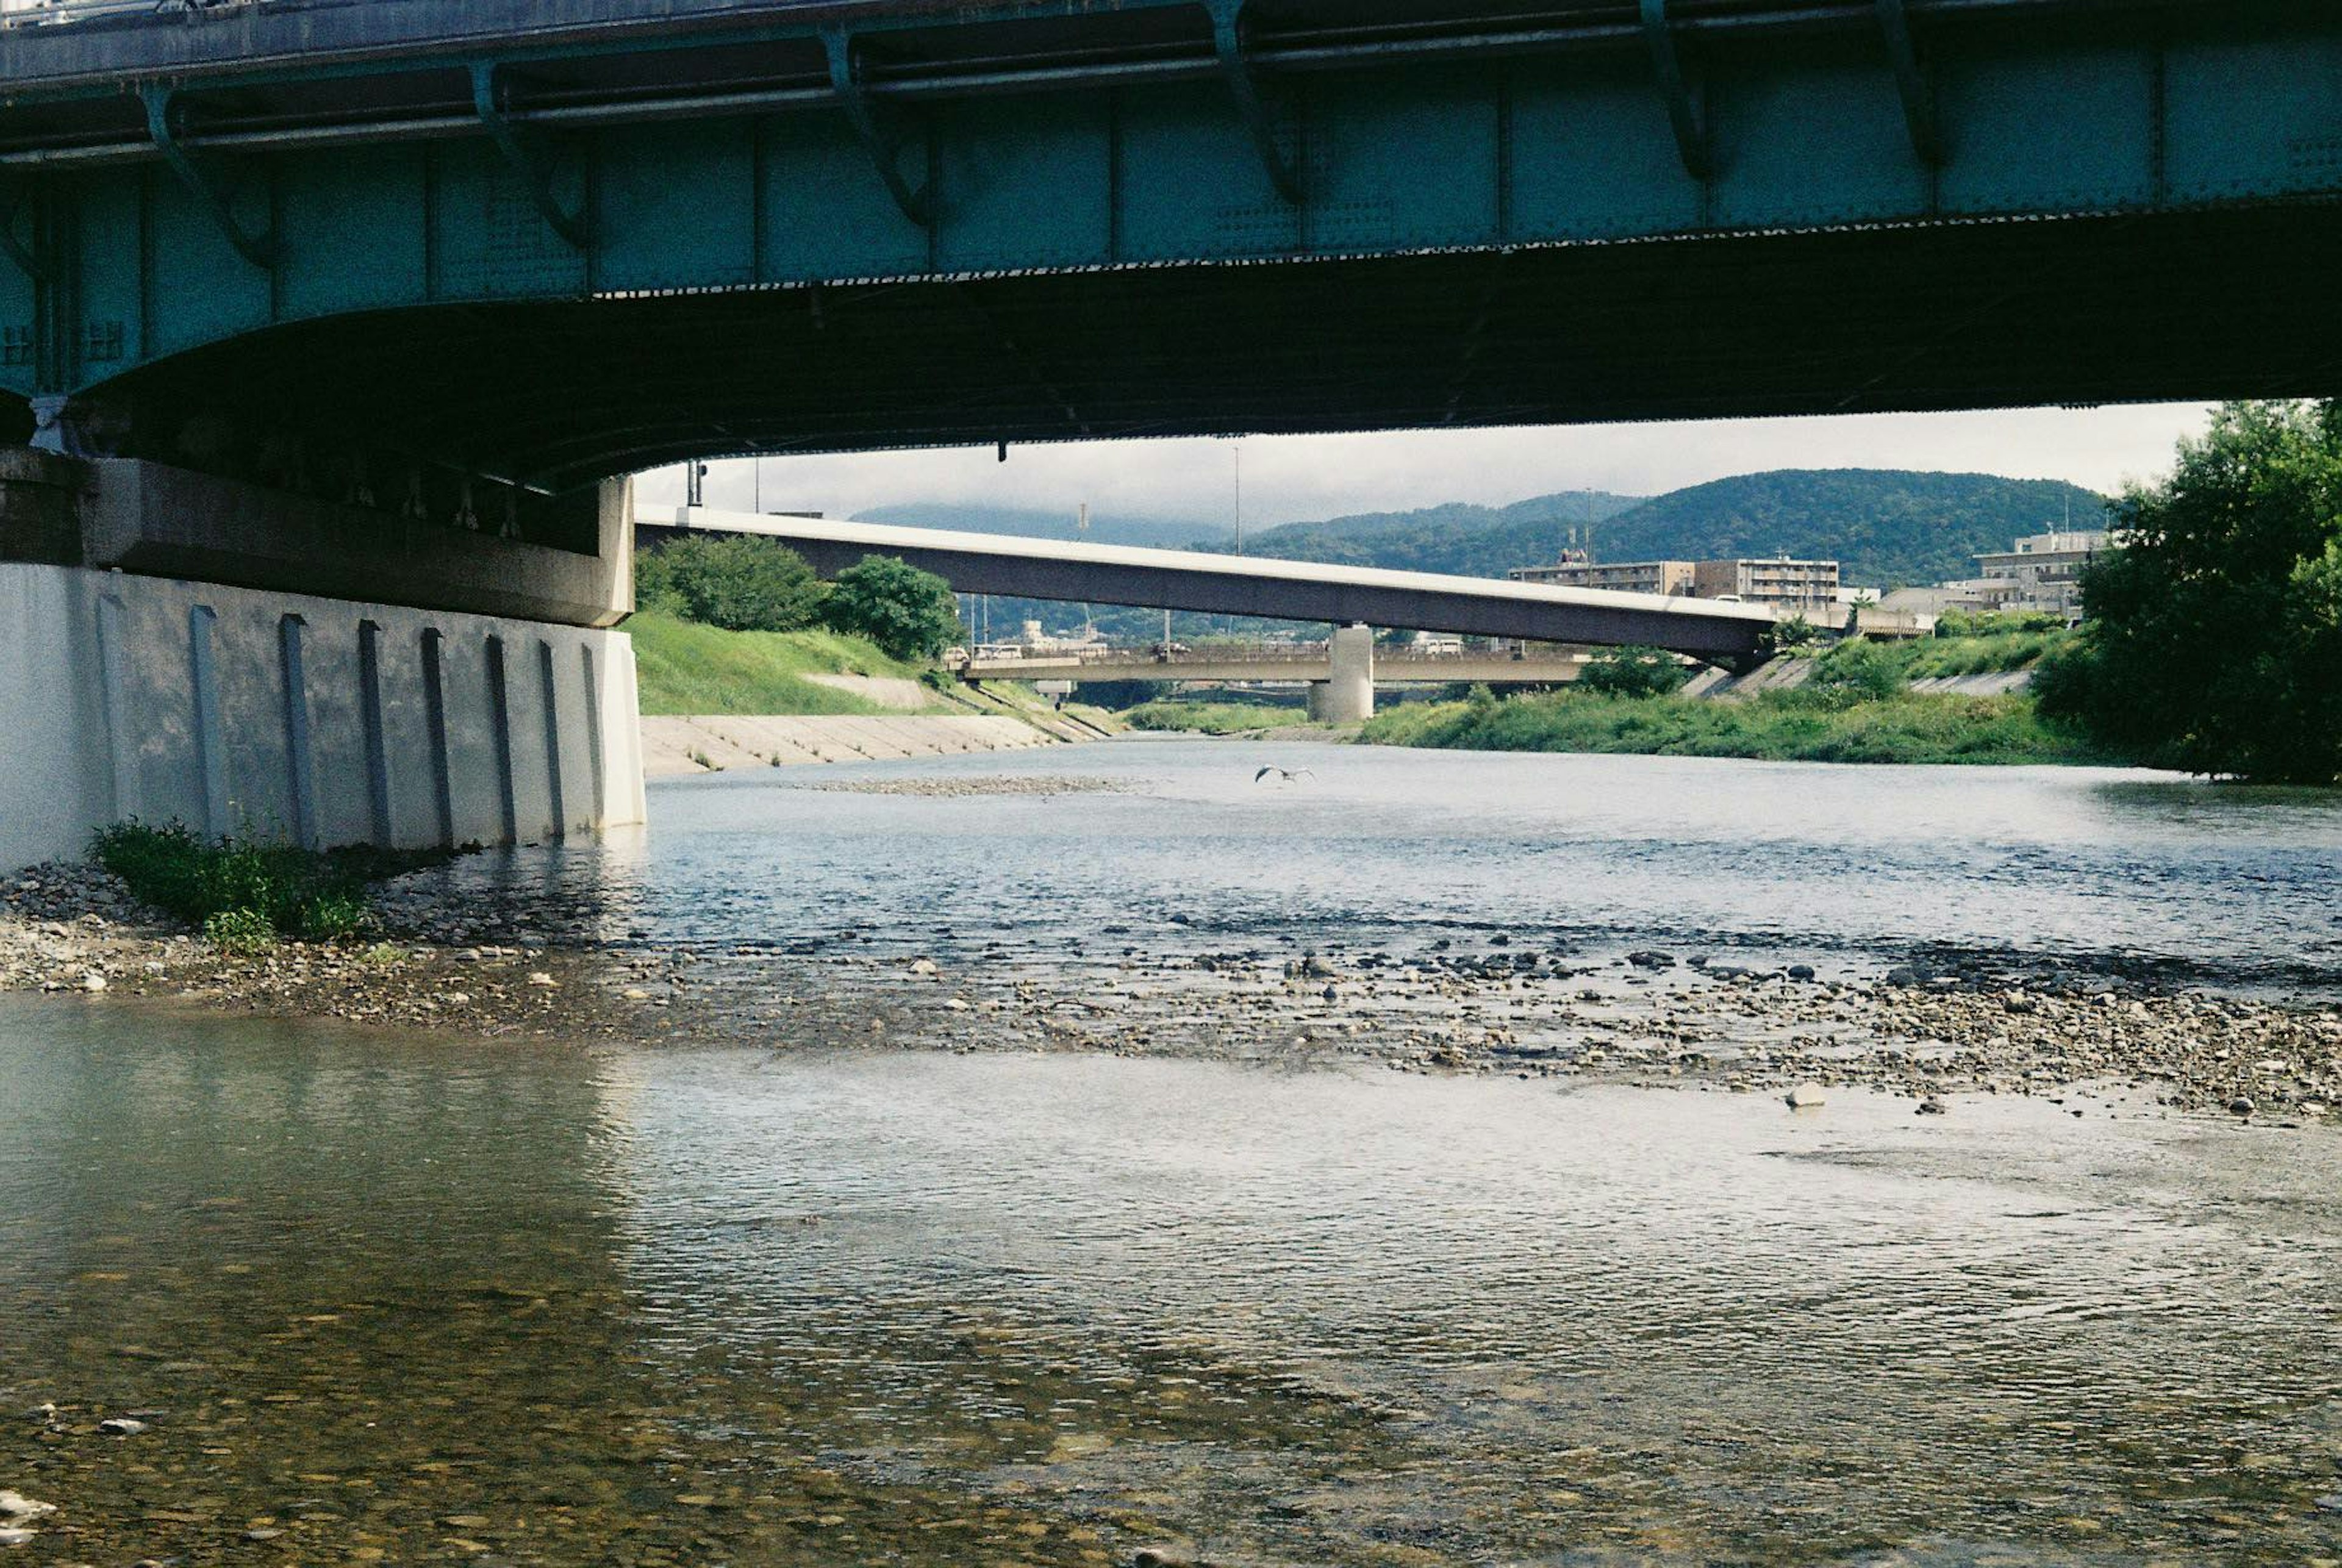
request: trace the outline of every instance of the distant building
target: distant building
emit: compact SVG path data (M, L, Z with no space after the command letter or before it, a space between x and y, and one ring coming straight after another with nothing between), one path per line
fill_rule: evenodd
M1673 560L1618 563L1596 563L1566 558L1553 564L1512 569L1507 575L1516 581L1656 594L1726 598L1767 604L1818 621L1828 617L1838 599L1838 566L1836 561L1736 559L1697 562Z
M2057 614L2071 621L2079 617L2078 579L2082 570L2120 541L2112 532L2101 530L2046 533L2017 539L2009 551L1978 554L1979 577L1972 583L1946 586L1975 589L1991 608L2023 612Z
M1696 565L1694 592L1696 596L1769 604L1780 611L1817 621L1827 619L1837 604L1839 569L1837 562L1782 558L1702 561Z
M1599 564L1567 557L1555 564L1514 568L1506 574L1513 580L1534 584L1591 588L1665 595L1688 595L1694 592L1695 564L1687 561L1663 561Z

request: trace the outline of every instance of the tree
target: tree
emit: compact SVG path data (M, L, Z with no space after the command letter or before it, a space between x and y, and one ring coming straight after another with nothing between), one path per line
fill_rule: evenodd
M948 583L893 556L870 555L840 572L834 580L824 613L826 623L837 631L867 638L889 656L900 660L931 659L957 640L961 631L956 601Z
M677 540L660 550L641 552L636 558L636 602L642 609L736 631L795 631L817 623L827 591L803 557L776 541L748 534L725 537L691 536Z
M2086 624L2075 645L2037 673L2035 686L2044 713L2077 723L2106 747L2153 764L2276 782L2332 784L2342 772L2342 403L2250 402L2223 405L2202 438L2181 443L2175 474L2160 486L2133 488L2117 505L2124 546L2090 566L2081 582Z
M1673 653L1656 647L1628 645L1605 649L1593 655L1582 668L1576 684L1580 688L1598 694L1639 698L1668 694L1679 689L1690 677L1690 669Z
M1800 614L1775 622L1760 636L1757 653L1762 657L1769 658L1784 652L1810 644L1819 636L1820 631Z

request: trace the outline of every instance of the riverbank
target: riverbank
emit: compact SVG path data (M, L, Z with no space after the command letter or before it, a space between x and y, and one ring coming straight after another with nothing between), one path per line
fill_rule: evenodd
M2106 765L2114 761L2082 739L2043 722L2029 697L2017 694L1987 696L1909 692L1859 702L1793 688L1729 702L1683 696L1616 697L1576 692L1409 705L1386 711L1366 723L1357 737L1360 744L1470 750L1731 757L1763 761L1927 764L2036 764Z
M358 942L284 942L260 954L226 953L132 903L114 878L87 866L51 865L0 884L0 989L80 995L91 1005L161 1005L240 1016L325 1018L475 1036L1014 1053L1088 1053L1767 1094L1859 1088L1904 1096L1932 1114L1976 1094L2039 1096L2099 1114L2211 1113L2292 1125L2332 1121L2342 1100L2342 1009L2275 1003L2010 954L1922 954L1877 974L1849 965L1752 964L1730 951L1608 950L1528 930L1416 946L1299 945L1297 940L1179 954L1151 954L1129 927L1106 927L1099 942L1119 954L1043 963L1006 952L938 958L882 947L855 927L785 947L653 948L606 930L606 912L547 891L507 900L450 897L442 874L402 877L381 892L378 937Z

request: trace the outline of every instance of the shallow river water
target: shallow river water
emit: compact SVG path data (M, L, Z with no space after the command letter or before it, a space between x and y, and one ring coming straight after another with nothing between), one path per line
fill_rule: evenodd
M755 1047L588 1048L221 1020L58 998L3 998L0 1025L0 1486L57 1505L20 1553L28 1562L1109 1563L1150 1547L1216 1563L2286 1563L2342 1557L2342 1135L2193 1118L2075 1116L2050 1101L1966 1100L1943 1119L1850 1092L1797 1114L1768 1098L1161 1060L839 1051L776 1035ZM2261 798L2119 775L1784 769L1609 760L1273 755L1314 778L1250 794L1257 747L1069 747L1007 767L1123 778L1129 793L1030 797L861 795L746 777L658 789L645 845L473 864L466 878L593 881L645 942L829 939L848 920L876 941L1073 943L1136 905L1166 942L1206 923L1273 933L1276 919L1414 935L1519 924L1885 953L1911 941L2017 941L2284 976L2333 964L2342 815L2315 798ZM996 775L991 758L882 776Z
M2222 787L2147 772L2058 768L1859 767L1670 758L1436 753L1381 748L1141 739L1029 754L846 768L751 770L663 784L653 792L653 832L633 851L552 851L473 859L449 873L466 891L558 886L588 893L609 911L607 934L666 946L834 941L847 931L866 943L940 952L992 944L1057 963L1265 941L1337 941L1404 953L1412 943L1506 932L1598 945L1690 943L1869 964L1927 945L2062 956L2247 987L2342 990L2342 793ZM1054 795L864 794L852 782L959 786L1005 775L1103 785ZM1254 782L1267 764L1306 773L1297 783Z

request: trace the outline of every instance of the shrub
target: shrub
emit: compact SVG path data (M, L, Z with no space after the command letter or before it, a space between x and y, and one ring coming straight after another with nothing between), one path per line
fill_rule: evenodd
M802 556L774 540L750 535L682 538L657 551L642 551L636 555L636 587L638 608L730 630L786 632L811 626L820 619L827 591Z
M1594 655L1585 665L1576 684L1583 691L1603 695L1641 698L1666 695L1677 690L1690 679L1690 669L1675 654L1655 647L1629 645L1606 649Z
M1801 614L1774 623L1760 637L1757 651L1760 656L1769 657L1810 644L1819 636L1819 630Z
M931 659L956 641L961 632L956 603L946 581L891 556L871 555L837 574L822 613L827 624L840 632L866 638L890 657L904 661Z
M1809 690L1837 700L1847 702L1874 701L1895 696L1907 689L1907 681L1902 659L1877 643L1860 638L1848 638L1817 660L1807 684Z
M216 912L205 919L202 929L205 940L223 951L247 954L265 951L275 946L277 932L267 917L256 910L240 908Z
M207 938L230 950L253 950L283 934L325 939L354 935L373 924L366 884L446 858L443 852L396 852L358 847L323 852L243 838L207 838L175 822L157 827L132 821L101 829L93 838L92 857L123 881L139 901L201 927Z

